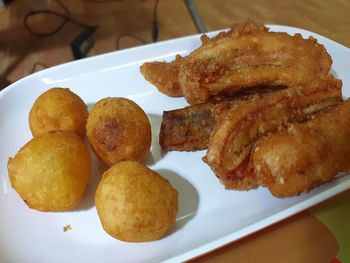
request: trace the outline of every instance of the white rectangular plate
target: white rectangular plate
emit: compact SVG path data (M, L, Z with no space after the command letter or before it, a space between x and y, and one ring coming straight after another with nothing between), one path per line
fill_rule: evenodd
M350 176L340 176L335 180L298 197L279 199L275 198L264 188L241 192L224 189L207 165L200 160L206 152L162 152L158 144L158 137L162 111L185 107L187 102L182 98L170 98L158 92L152 85L145 81L139 71L139 66L146 61L172 60L176 54L187 54L200 45L199 36L196 35L98 56L58 66L36 73L16 82L0 93L0 254L1 262L126 262L144 262L167 261L177 262L186 260L243 237L294 214L343 191L350 187ZM32 137L28 125L28 113L34 101L41 93L54 86L67 87L80 96L90 106L104 97L128 97L140 105L148 115L152 125L153 137L152 149L146 164L168 179L179 192L179 210L176 223L169 234L159 241L144 243L125 243L112 238L102 228L93 201L94 192L101 175L101 166L93 155L93 174L82 204L72 211L61 213L44 213L29 209L10 185L7 173L7 161ZM305 30L280 26L271 26L272 31L283 31L293 34L299 32L305 37L314 36L327 48L333 59L333 73L342 80L344 97L348 97L350 92L350 69L348 65L350 58L349 49L326 38ZM63 232L63 227L69 224L72 229L67 232Z

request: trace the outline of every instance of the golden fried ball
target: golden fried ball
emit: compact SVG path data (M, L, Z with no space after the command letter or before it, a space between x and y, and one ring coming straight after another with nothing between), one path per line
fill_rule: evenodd
M175 221L178 208L178 193L172 186L169 181L165 179L157 173L136 161L124 161L116 164L104 173L95 194L95 204L103 227L108 234L120 240L131 242L140 242L156 240L162 237L169 229Z
M106 164L110 166L119 161L128 160L140 160L149 151L151 144L151 127L147 116L143 110L134 101L124 98L104 98L96 103L91 110L87 122L87 137L92 147L99 158Z
M85 145L80 137L74 133L59 131L48 133L35 137L22 147L14 157L9 159L8 166L8 173L12 186L18 193L30 208L42 211L65 211L74 207L79 204L82 198L89 179L91 166L89 153Z
M88 115L88 111L87 107L81 98L67 88L52 88L40 95L36 100L31 109L29 116L29 123L30 129L34 137L48 132L61 130L64 131L71 131L76 133L80 136L85 136L85 128Z

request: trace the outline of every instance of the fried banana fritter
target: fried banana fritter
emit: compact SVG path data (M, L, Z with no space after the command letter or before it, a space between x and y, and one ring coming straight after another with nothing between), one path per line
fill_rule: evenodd
M259 140L252 155L252 164L259 184L268 188L273 195L277 197L284 197L297 195L334 178L339 172L350 172L350 98L334 107L318 114L306 122L298 124L290 124L287 129L277 132Z
M290 88L273 93L256 100L251 100L243 103L239 106L226 111L215 125L210 137L206 161L226 188L239 189L248 189L258 185L252 172L249 159L254 143L262 136L275 131L291 122L298 122L305 121L307 117L323 109L336 104L342 100L341 89L341 81L330 78L331 79L321 85L311 86L307 88L300 87Z
M208 101L215 95L230 95L248 88L261 85L270 86L284 85L290 87L303 85L305 86L322 81L329 76L332 62L331 58L324 47L313 38L305 39L299 34L292 36L286 33L278 32L270 32L268 28L263 25L250 20L246 20L233 26L229 31L220 33L215 37L211 39L204 35L201 37L202 46L185 57L178 56L176 60L170 63L162 62L148 62L141 67L141 72L148 81L157 86L160 91L171 96L173 93L177 96L183 94L190 105Z

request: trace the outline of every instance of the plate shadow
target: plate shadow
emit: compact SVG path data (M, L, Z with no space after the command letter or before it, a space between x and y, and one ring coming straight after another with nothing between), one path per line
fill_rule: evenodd
M85 143L89 151L91 160L91 176L88 184L82 202L73 210L76 211L88 210L91 208L95 206L94 198L97 187L101 179L102 175L108 168L108 167L101 162L95 154L86 138L85 139Z
M179 195L179 210L178 210L176 222L172 229L169 231L168 235L182 228L197 212L199 205L199 196L198 192L191 183L181 176L173 171L166 169L159 169L155 171L164 177L164 178L168 179L174 188L178 191Z
M151 148L149 152L146 156L146 157L141 160L144 164L149 166L155 164L165 156L166 152L160 147L159 142L159 138L160 128L162 120L162 116L155 114L147 114L148 118L150 122L152 133L152 141Z

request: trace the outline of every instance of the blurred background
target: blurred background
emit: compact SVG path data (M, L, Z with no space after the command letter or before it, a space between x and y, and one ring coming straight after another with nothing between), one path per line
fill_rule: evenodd
M0 70L0 89L29 74L49 67L77 59L153 42L166 40L202 32L228 28L234 23L249 18L267 24L276 24L293 26L303 28L318 33L334 40L346 46L350 46L350 21L348 14L350 0L304 0L285 1L267 0L77 0L73 1L63 0L16 0L8 1L0 0L0 55L1 59Z

